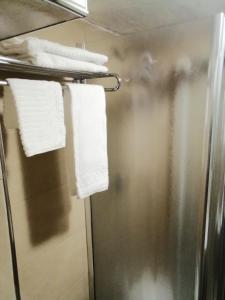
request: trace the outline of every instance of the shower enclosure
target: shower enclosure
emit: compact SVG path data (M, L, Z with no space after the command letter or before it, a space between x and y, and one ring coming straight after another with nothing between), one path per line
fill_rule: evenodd
M95 292L96 300L201 300L224 299L223 256L223 233L224 229L223 202L225 154L224 123L224 55L225 39L224 14L219 14L216 19L210 18L128 35L109 42L108 50L112 66L116 66L124 81L123 89L109 98L107 102L108 118L108 140L110 183L109 191L95 195L91 202ZM103 47L96 44L96 49Z
M2 126L0 141L0 191L1 195L0 210L0 227L2 231L0 242L0 277L0 298L8 300L21 299L68 300L89 300L88 283L90 291L90 300L225 300L224 217L225 133L224 65L225 51L225 17L222 12L216 16L197 17L200 10L196 4L192 20L190 11L179 9L174 21L166 5L176 7L178 1L140 1L144 5L154 7L159 2L162 8L156 17L142 8L143 18L151 23L151 28L147 30L141 15L132 11L138 1L120 1L121 5L133 3L129 14L135 18L126 18L125 9L103 14L104 1L90 1L90 23L71 23L62 27L57 27L57 31L38 32L37 37L53 39L74 46L73 36L90 50L109 55L109 70L121 74L122 88L116 93L107 94L108 145L110 187L108 191L94 195L91 199L80 201L71 196L68 186L65 152L61 150L25 159L16 128L10 131ZM4 198L11 201L13 226L8 226L11 222L11 213L7 221ZM64 15L56 15L55 22L73 19L69 11ZM17 27L10 27L7 22L7 31L2 38L17 34ZM102 21L108 21L107 31L93 25ZM116 23L122 34L112 34ZM14 227L15 237L10 244L8 232L12 234ZM112 8L119 3L107 0L107 5L113 2ZM208 7L214 2L221 2L208 0ZM7 1L2 1L9 7ZM2 117L2 105L0 111Z

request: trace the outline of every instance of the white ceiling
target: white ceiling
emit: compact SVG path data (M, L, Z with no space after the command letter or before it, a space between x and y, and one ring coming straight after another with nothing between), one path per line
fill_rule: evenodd
M88 0L90 13L88 19L94 23L120 34L127 34L142 31L147 31L158 27L190 21L195 19L207 17L221 11L225 11L225 0Z

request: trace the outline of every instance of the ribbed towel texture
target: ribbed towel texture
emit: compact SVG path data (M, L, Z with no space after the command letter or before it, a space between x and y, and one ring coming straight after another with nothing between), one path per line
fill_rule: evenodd
M22 143L26 156L30 157L31 156L65 147L65 136L64 113L63 99L61 86L58 82L18 79L13 79L11 78L7 80L11 89L15 103L18 120L19 130Z
M105 94L103 87L95 85L71 84L67 84L69 91L67 91L67 97L65 101L66 108L65 109L67 133L68 139L72 142L67 144L68 152L67 158L69 159L68 165L70 166L70 176L72 183L76 178L76 191L79 198L84 198L101 191L108 189L108 166L107 143L107 130Z
M30 37L23 40L19 38L14 38L8 41L4 41L0 43L0 53L4 55L13 57L31 63L35 65L69 70L79 71L102 72L107 72L107 67L103 66L108 60L107 56L89 51L84 49L66 46L56 43L45 40Z

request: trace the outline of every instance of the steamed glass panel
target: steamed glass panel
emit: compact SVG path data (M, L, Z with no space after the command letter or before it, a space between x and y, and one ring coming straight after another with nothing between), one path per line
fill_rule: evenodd
M92 211L96 300L109 300L195 300L198 296L199 261L201 250L204 206L208 135L208 108L207 93L208 81L207 72L212 40L213 18L202 21L175 25L123 37L108 38L91 45L92 49L107 53L110 57L110 70L120 73L123 78L123 87L119 92L107 95L109 165L110 177L110 190L92 197Z

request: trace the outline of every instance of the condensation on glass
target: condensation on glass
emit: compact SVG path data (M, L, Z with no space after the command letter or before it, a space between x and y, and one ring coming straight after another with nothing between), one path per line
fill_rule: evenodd
M162 300L198 300L201 252L202 251L206 184L209 146L211 98L207 97L208 87L208 68L213 38L214 18L166 27L115 39L104 46L111 58L111 65L117 68L123 78L123 87L121 91L108 97L107 105L108 115L108 140L110 183L109 191L94 196L92 200L92 213L96 300ZM102 45L96 45L99 50Z

